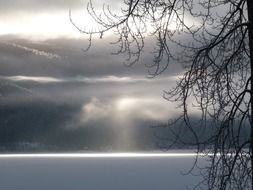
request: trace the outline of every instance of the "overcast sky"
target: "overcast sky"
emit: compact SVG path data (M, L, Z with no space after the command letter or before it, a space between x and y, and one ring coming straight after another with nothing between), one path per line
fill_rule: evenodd
M41 100L49 102L48 107L57 104L67 105L76 109L61 110L63 115L68 115L63 121L59 121L60 127L71 128L85 127L91 125L109 125L114 127L121 126L125 128L132 128L141 121L150 120L157 122L165 122L176 115L175 106L162 99L163 91L172 87L181 72L180 66L172 64L164 74L153 79L148 79L145 64L152 61L151 49L144 51L140 62L130 68L123 65L126 57L118 56L112 56L111 52L116 48L109 44L111 37L100 40L95 40L93 45L89 52L84 53L81 49L87 47L87 39L72 26L68 18L70 9L73 13L73 17L80 25L93 27L89 17L85 12L85 1L75 0L12 0L6 1L0 0L0 56L1 104L21 106L33 104L34 109ZM115 9L120 6L119 1L106 0L106 2L113 5ZM32 125L32 121L23 120L20 125Z
M72 16L75 22L80 26L88 26L91 28L95 27L95 24L89 15L87 14L86 9L87 0L82 1L80 0L54 0L50 1L48 0L44 1L34 0L17 0L3 1L0 2L0 25L1 29L0 34L5 35L12 34L17 35L31 39L38 40L44 40L46 39L63 37L68 38L80 38L81 36L77 30L72 26L69 20L69 10L73 11L72 12ZM95 0L94 5L99 9L103 3L110 4L114 8L119 8L119 1L100 0L102 1Z

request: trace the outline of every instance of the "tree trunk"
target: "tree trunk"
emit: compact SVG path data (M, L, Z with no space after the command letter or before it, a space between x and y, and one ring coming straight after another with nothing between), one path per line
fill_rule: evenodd
M249 41L250 57L251 75L251 134L250 147L251 165L251 186L252 190L253 190L253 79L252 81L253 73L253 0L247 0L248 18L249 25L248 27Z

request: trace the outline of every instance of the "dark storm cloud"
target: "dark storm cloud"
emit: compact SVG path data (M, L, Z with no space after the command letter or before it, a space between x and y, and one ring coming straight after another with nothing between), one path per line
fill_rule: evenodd
M64 149L76 149L103 150L130 150L138 149L143 150L153 148L151 125L157 122L166 122L168 118L172 118L176 113L174 106L168 104L162 97L163 91L171 87L182 70L179 65L172 63L162 75L152 79L145 78L149 70L144 66L153 62L153 55L149 53L153 51L152 43L147 42L140 61L131 67L127 67L123 65L127 57L120 55L114 56L110 54L118 48L110 44L112 37L101 40L94 40L91 49L87 52L81 51L87 47L87 40L81 39L67 39L67 37L72 38L72 34L63 38L60 34L68 25L65 25L65 18L68 24L68 9L72 9L77 12L81 9L85 9L86 1L74 0L40 0L10 0L0 2L0 14L6 30L0 38L0 143L21 142L35 142L60 146ZM103 0L104 2L117 7L121 1L113 0ZM62 11L66 14L61 25L57 25L58 17ZM42 41L38 40L41 34L45 33L49 32ZM33 32L39 36L32 41ZM49 31L50 27L55 28L59 27L59 30ZM96 0L97 5L101 6L101 0ZM51 25L44 24L55 19ZM35 27L40 27L41 31L37 31ZM41 27L38 21L41 17ZM30 21L31 17L36 19ZM55 40L49 36L56 37Z
M169 67L168 73L153 79L146 78L147 71L144 65L152 60L152 55L147 52L141 62L130 68L123 65L124 57L111 55L112 48L109 44L109 40L101 41L95 41L90 51L85 53L81 50L87 46L87 40L60 39L36 42L18 38L5 36L1 38L0 49L0 114L0 143L14 144L18 142L31 142L57 146L58 150L76 150L85 149L101 151L110 150L149 150L154 148L154 141L151 126L157 122L166 122L167 116L172 117L175 112L172 106L168 107L167 103L162 97L163 90L169 88L175 82L174 78L179 74L180 69L176 66ZM169 72L174 77L168 76Z
M111 55L107 44L101 43L94 44L90 52L85 53L81 50L85 45L86 41L61 39L41 42L33 42L25 40L5 38L4 42L0 43L0 58L1 68L0 72L1 88L1 96L5 102L12 104L39 102L43 101L61 104L77 105L77 109L82 112L80 107L84 106L90 103L93 98L97 98L107 108L111 105L116 105L113 102L126 97L134 98L141 99L156 99L157 97L158 102L162 100L162 91L167 89L173 85L179 73L180 69L172 65L168 71L173 76L166 75L151 79L144 77L147 73L143 64L138 64L131 68L123 66L122 61L125 60L121 57ZM154 101L149 101L139 108L152 110L151 107L156 108ZM142 114L142 118L154 112L150 111ZM156 111L163 108L160 103ZM136 110L132 113L139 113L143 113L139 110ZM103 112L111 112L104 108ZM108 114L106 120L111 119ZM162 116L166 116L164 110ZM149 107L149 104L154 106ZM97 105L92 106L97 108ZM114 108L113 113L116 112Z
M99 40L95 42L89 52L84 53L81 49L86 47L88 41L84 40L64 39L50 40L42 42L32 42L28 40L24 40L2 37L2 43L0 43L0 60L1 66L0 75L5 76L37 76L60 77L60 78L82 76L86 77L117 76L121 77L132 76L145 76L147 73L147 69L145 68L145 64L151 61L152 63L152 55L147 52L143 55L143 59L138 63L132 67L127 67L123 65L126 57L118 55L116 56L111 55L113 46L110 45L108 40L103 42ZM167 72L176 75L180 70L180 66L172 64Z
M102 98L111 98L121 96L131 96L154 95L160 98L163 90L167 89L172 84L174 80L173 76L177 76L180 71L179 67L173 64L169 67L166 75L151 79L146 78L147 71L144 65L148 61L152 61L152 56L147 54L144 60L130 68L123 65L124 58L120 56L112 56L110 46L108 41L96 41L90 51L85 53L81 49L87 45L87 40L73 40L63 39L51 40L40 42L33 42L28 40L24 40L12 37L3 37L0 46L0 72L1 80L22 91L33 92L28 95L23 95L17 92L11 93L4 92L9 102L14 101L14 102L32 100L37 101L41 96L49 100L55 97L54 101L67 102L65 101L76 102L82 104L93 97ZM30 96L32 93L32 99Z
M79 83L48 83L14 82L6 80L0 82L0 111L1 115L0 120L1 127L0 128L0 143L31 142L37 142L48 145L52 144L63 150L76 150L81 149L98 150L102 151L109 150L141 150L153 148L152 134L152 130L149 128L153 121L166 118L167 114L165 101L160 98L159 94L160 89L154 84L149 83L149 88L147 88L145 82L133 83L114 83L112 82L91 84ZM138 104L137 107L132 104ZM152 93L150 90L152 85Z
M165 101L160 98L158 87L154 84L148 84L152 87L153 93L146 86L145 82L129 84L125 83L120 84L111 82L94 84L58 83L49 83L51 84L25 82L19 83L6 80L0 83L0 90L1 94L0 103L0 109L1 115L0 119L1 127L0 139L0 143L7 142L11 143L16 142L39 142L43 144L54 144L64 150L72 149L73 150L86 148L93 150L138 150L150 149L152 146L152 131L149 127L154 121L167 118L167 111ZM139 106L133 106L134 104Z

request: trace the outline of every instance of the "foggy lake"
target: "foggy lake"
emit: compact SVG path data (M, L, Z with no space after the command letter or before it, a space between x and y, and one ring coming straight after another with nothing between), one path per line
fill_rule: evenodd
M92 155L88 156L84 154L72 154L55 155L38 155L20 156L0 155L0 189L9 190L68 190L131 190L138 189L152 190L156 189L161 190L171 190L186 189L186 187L193 187L201 178L189 175L182 175L182 173L187 172L191 167L194 161L195 155L180 155L174 154L149 156L137 155L126 155L102 156L104 155L96 156Z

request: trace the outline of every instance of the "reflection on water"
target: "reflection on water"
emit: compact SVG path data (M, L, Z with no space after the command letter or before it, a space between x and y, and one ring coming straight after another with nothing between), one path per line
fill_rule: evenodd
M186 189L187 184L190 188L198 182L199 178L189 175L185 176L180 173L187 171L192 166L195 156L191 153L177 154L179 153L161 154L129 153L103 154L40 154L34 155L30 154L24 155L0 155L0 189L9 190L23 189L28 190L89 190L128 190L139 189L152 190L156 189L163 190L171 190Z
M192 157L197 155L196 153L192 152L183 152L185 153L180 152L166 153L162 152L152 153L131 153L124 152L120 153L71 153L55 153L57 154L48 153L28 154L30 153L24 154L4 154L0 155L0 159L3 158L136 158L152 158L159 157L157 158L164 157Z

